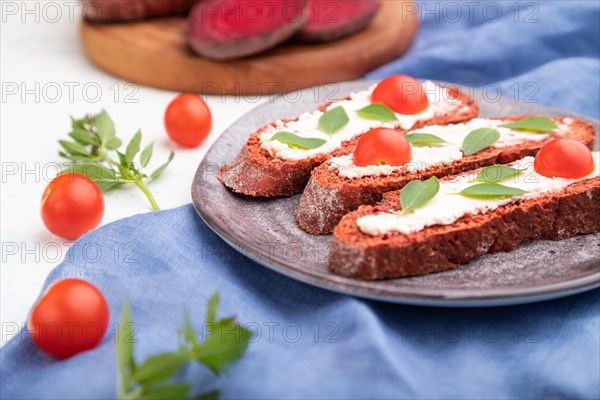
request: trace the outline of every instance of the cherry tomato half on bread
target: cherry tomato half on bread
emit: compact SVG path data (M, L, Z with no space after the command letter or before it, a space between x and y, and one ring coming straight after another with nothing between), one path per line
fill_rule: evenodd
M104 212L104 200L102 192L94 182L85 176L77 173L67 173L58 176L49 183L43 194L41 202L41 214L43 222L49 231L56 235L65 239L74 240L97 227L101 222Z
M395 75L382 80L376 87L371 96L371 102L385 105L398 114L412 115L420 113L429 107L429 101L423 85L417 80L409 76L403 75Z
M353 157L354 164L357 166L380 165L386 165L398 166L406 164L412 160L411 146L402 134L392 129L386 128L376 128L362 135L359 139L354 150Z
M594 170L594 160L590 149L584 144L576 140L564 138L560 138L552 141L544 145L537 154L534 161L534 168L537 173L546 177L553 178L558 177L563 178L576 179L584 177L591 174Z
M199 146L206 138L209 134L212 128L212 117L209 107L199 95L186 93L178 96L170 103L166 110L164 120L165 128L170 138L176 143L182 146L191 148Z
M102 293L93 285L85 281L77 279L64 279L51 285L35 305L30 314L28 321L28 329L33 342L41 349L54 357L65 358L72 356L80 352L94 348L100 343L107 329L109 321L109 310L108 305Z

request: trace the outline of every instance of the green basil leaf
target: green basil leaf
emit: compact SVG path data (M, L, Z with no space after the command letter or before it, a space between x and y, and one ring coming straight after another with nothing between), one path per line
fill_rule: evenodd
M99 163L84 163L70 166L70 167L60 172L60 174L69 173L79 173L91 179L97 184L101 191L106 191L120 184L119 180L114 170L112 170Z
M82 129L78 129L73 131L68 135L72 138L78 143L82 145L93 145L98 146L101 144L96 137L91 135L88 131Z
M217 320L217 312L219 305L219 296L216 292L208 301L206 314L207 336L205 343L196 343L193 347L193 358L208 367L216 374L226 372L226 365L237 360L246 352L249 342L252 337L252 333L235 322L234 318L228 318Z
M133 161L135 156L139 151L142 138L141 132L139 129L134 136L132 138L127 146L125 154L125 157L129 163Z
M217 374L226 372L226 365L235 361L242 357L246 351L253 334L250 331L235 323L234 319L230 318L211 323L207 323L207 338L205 342L194 346L193 356L196 361L203 364Z
M444 140L436 135L425 133L416 132L412 133L406 135L405 137L410 144L417 147L426 146L437 146L441 144L448 143Z
M391 109L384 105L380 104L371 104L355 112L361 117L367 119L383 121L397 121L397 118L395 114Z
M119 158L119 162L121 167L128 168L130 163L127 159L127 157L122 153L118 151L117 150L117 154Z
M496 129L490 128L479 128L469 133L465 138L462 145L462 149L465 156L472 155L490 146L497 141L500 137L500 133Z
M59 140L59 143L67 153L75 155L87 156L89 157L90 155L85 148L81 144L64 140Z
M220 298L219 300L219 295L220 294L216 293L211 296L211 297L208 302L207 306L206 317L206 322L209 323L213 323L216 321L217 311L219 306Z
M186 311L184 317L184 323L183 327L179 329L179 335L185 347L197 345L198 342L188 311Z
M161 175L171 162L172 161L174 157L174 153L171 151L168 158L167 162L158 168L150 175L150 179L152 180L156 179Z
M500 127L511 128L509 129L515 130L532 132L541 133L548 132L554 130L558 128L557 124L552 120L548 118L540 117L532 117L500 125Z
M476 181L485 182L499 182L511 177L515 176L523 172L524 170L517 169L506 166L496 165L483 168L475 178Z
M321 130L329 135L331 135L335 133L345 126L349 122L349 118L346 112L342 106L338 106L325 112L319 119L318 125Z
M102 144L105 145L111 140L116 137L116 132L114 124L107 112L104 109L100 114L96 115L90 122L92 126L96 127L96 132L101 141Z
M400 201L402 208L402 215L422 206L436 196L439 191L439 180L434 176L425 181L414 180L408 183L400 192Z
M165 380L170 378L178 372L180 368L190 361L189 356L186 352L179 351L177 352L166 352L155 355L148 358L140 365L136 369L132 375L131 379L142 384L147 384Z
M135 327L132 321L130 308L127 299L122 304L121 318L116 339L116 352L118 375L118 381L117 390L118 398L124 398L124 396L127 391L127 382L135 370L135 364L133 356L135 337Z
M187 399L188 394L191 388L189 385L185 384L169 383L171 384L167 384L158 386L153 386L142 393L141 399L146 400L183 400Z
M71 125L73 130L86 130L85 125L90 123L89 118L77 119L76 119L71 116Z
M318 138L304 138L289 132L282 131L277 133L272 136L270 140L275 140L285 144L290 147L297 148L305 150L318 148L319 147L326 143L326 140Z
M491 182L472 185L457 193L455 193L463 196L489 199L506 198L525 194L527 191L517 188L507 186Z
M153 149L154 141L147 146L145 147L140 156L140 160L142 167L146 167L148 164L152 156L153 153Z
M107 149L114 150L118 149L121 146L122 142L121 140L115 137L115 138L109 140L105 145Z
M58 153L61 157L77 162L84 162L88 163L90 160L90 156L88 155L85 156L76 154L70 154L60 151Z

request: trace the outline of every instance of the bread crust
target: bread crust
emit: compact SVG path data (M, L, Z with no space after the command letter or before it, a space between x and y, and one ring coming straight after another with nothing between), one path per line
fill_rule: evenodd
M560 240L581 234L593 233L600 230L600 177L594 177L568 186L562 190L543 196L504 205L489 213L476 215L467 215L450 225L435 225L407 235L399 234L385 234L370 236L360 231L356 223L358 218L382 212L392 212L400 209L399 200L400 190L386 193L382 202L375 206L362 206L357 210L344 216L333 232L333 250L329 259L329 269L336 274L363 280L386 279L425 274L453 269L483 254L510 251L527 241L543 239Z
M270 156L270 154L260 146L260 135L270 125L267 125L252 133L243 149L231 163L221 167L218 177L221 182L234 192L246 195L258 197L288 196L302 192L308 182L312 170L330 157L348 154L354 147L359 137L355 137L351 140L343 143L340 148L331 153L321 154L302 160L285 160ZM447 87L449 96L460 101L457 112L438 114L430 120L417 123L412 129L416 129L426 125L439 124L446 124L468 120L477 116L479 112L479 107L473 99L454 86ZM324 110L330 103L319 106L319 110Z
M325 163L313 170L311 177L302 195L299 206L296 212L296 218L300 227L307 232L315 235L330 234L343 216L349 212L357 209L360 205L373 205L382 199L383 193L399 189L412 180L421 180L436 176L440 178L445 176L452 175L486 166L511 162L527 156L534 156L542 146L554 138L550 136L547 140L539 141L527 141L519 145L500 148L490 148L473 155L465 157L447 166L437 166L427 170L409 174L402 171L398 171L388 176L381 177L365 177L354 179L349 179L339 176L337 169L329 169L329 163ZM572 128L567 136L585 143L591 150L594 145L595 133L592 124L571 118L574 122L570 124ZM512 121L527 118L522 116L497 118ZM563 124L565 118L553 118L556 123Z

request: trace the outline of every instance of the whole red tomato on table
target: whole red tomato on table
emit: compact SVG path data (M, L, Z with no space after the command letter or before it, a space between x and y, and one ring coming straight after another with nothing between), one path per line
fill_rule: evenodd
M195 94L185 93L176 97L168 106L165 113L164 120L165 128L170 138L176 143L182 146L191 148L199 146L208 136L212 128L212 116L208 106L201 97Z
M104 214L104 200L102 192L92 180L83 175L75 173L67 173L57 176L46 188L41 199L41 214L43 222L50 232L60 237L71 240L77 239L86 233L98 227Z
M38 347L47 353L58 358L67 358L80 352L94 348L101 342L107 329L109 321L109 310L108 305L102 293L94 285L79 279L64 279L51 285L46 291L33 308L28 319L28 327L31 338Z

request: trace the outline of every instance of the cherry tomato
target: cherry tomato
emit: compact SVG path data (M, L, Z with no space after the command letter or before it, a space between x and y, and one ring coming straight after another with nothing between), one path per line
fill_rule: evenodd
M357 166L382 165L386 164L396 166L404 165L412 160L411 146L402 134L392 129L384 128L376 128L362 135L359 139L354 150L353 157L354 164Z
M534 170L541 175L551 178L558 177L563 178L576 179L584 177L591 174L595 168L593 156L589 148L581 142L572 139L560 138L545 144L540 150L534 160Z
M207 105L199 95L186 93L178 96L169 104L165 113L164 121L166 130L170 138L176 143L182 146L191 148L199 146L206 138L210 133L212 126L212 118L210 110Z
M93 285L85 281L77 279L64 279L51 285L32 309L28 322L29 333L34 343L45 352L57 358L67 358L80 352L94 348L100 343L107 329L109 321L109 310L107 302L101 292Z
M382 80L376 87L371 96L371 102L385 105L398 114L412 115L423 112L429 105L429 101L423 85L417 80L411 77L404 75L395 75Z
M104 200L102 192L94 182L85 176L77 173L67 173L57 176L46 188L41 199L41 214L43 222L49 231L56 235L65 239L74 240L97 227L101 222L104 212Z

